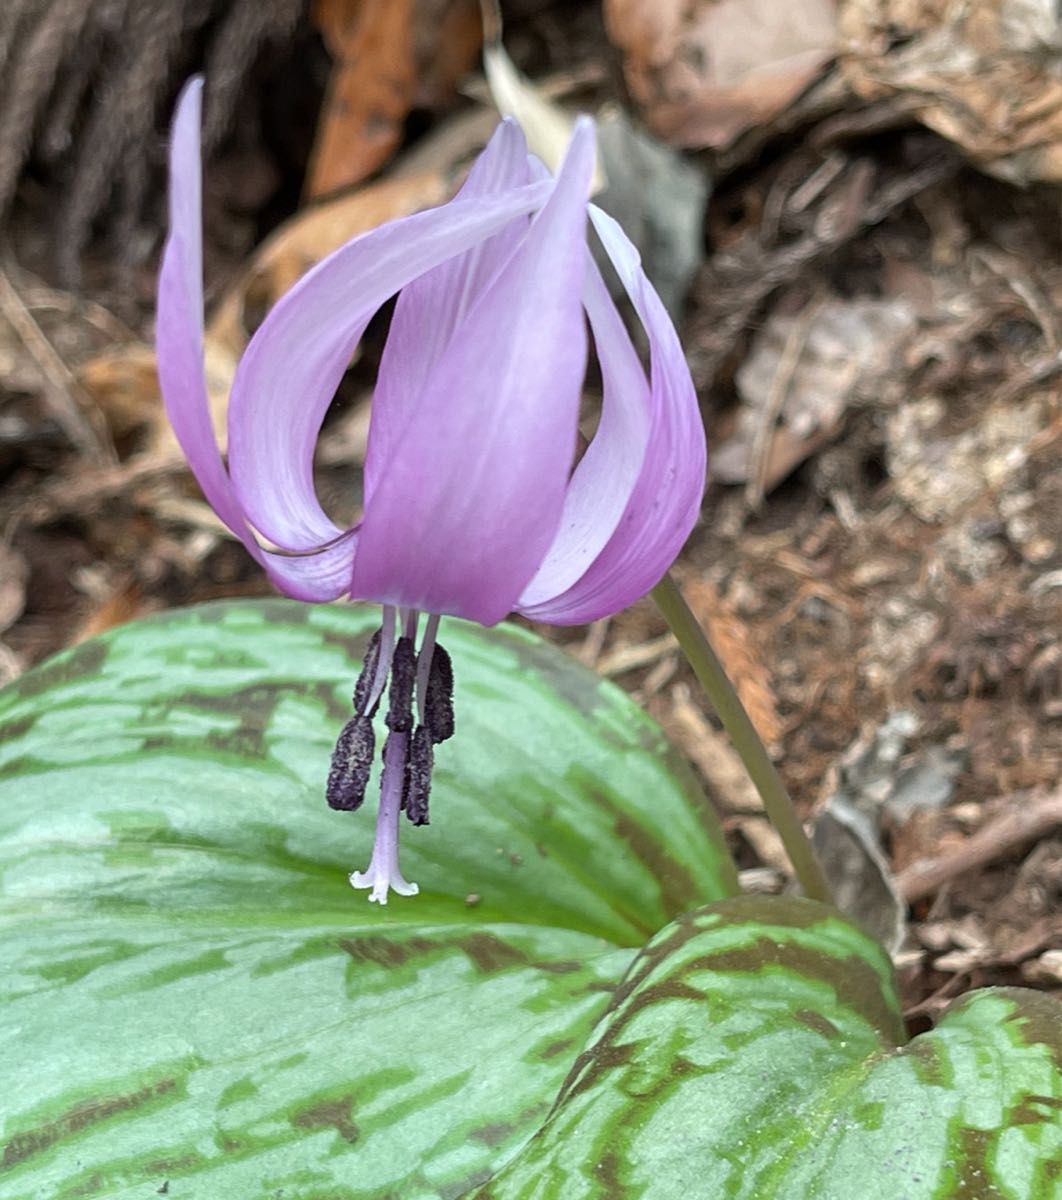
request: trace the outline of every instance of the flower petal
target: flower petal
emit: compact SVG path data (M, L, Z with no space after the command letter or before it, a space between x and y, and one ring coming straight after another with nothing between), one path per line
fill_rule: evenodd
M594 160L593 126L580 121L549 200L536 216L520 246L478 298L433 369L404 433L388 460L379 464L379 477L367 504L354 568L353 595L433 612L454 614L492 625L506 615L536 570L557 530L573 455L587 344L580 302L585 272L585 213Z
M261 562L262 557L227 475L214 437L204 371L200 125L202 79L193 79L181 93L172 130L169 181L170 226L159 276L156 340L159 378L166 411L178 440L205 495L220 518L241 539L251 554Z
M372 495L380 463L388 461L420 397L434 364L439 360L468 309L512 253L527 230L528 217L520 216L496 233L411 282L399 295L382 357L374 393L372 418L365 465L365 496ZM485 149L477 159L456 198L465 200L494 195L529 183L526 140L519 126L511 119L500 122Z
M518 611L531 618L558 624L581 624L620 610L649 591L670 566L693 526L699 512L705 480L706 448L696 394L677 334L661 302L642 270L637 252L613 219L591 204L590 213L594 226L649 337L651 361L651 434L639 476L621 520L605 547L577 582L555 597L519 605Z
M532 606L557 596L575 584L606 545L623 515L640 474L651 432L651 395L642 364L597 266L587 250L587 273L583 301L596 345L603 379L603 401L598 430L569 481L559 531L538 571L519 599L520 606Z
M200 121L202 82L196 78L186 86L178 103L170 149L170 229L160 272L156 342L160 382L168 416L199 484L217 514L265 569L276 587L293 598L316 601L332 600L348 590L353 544L352 536L314 555L294 558L267 552L258 545L224 467L214 436L204 372L203 293L202 281Z
M229 406L229 468L237 496L252 525L279 547L293 551L313 551L342 533L320 508L313 482L313 452L321 424L355 347L371 318L383 302L411 280L505 227L512 219L538 208L550 191L548 185L537 184L489 197L461 200L388 223L354 239L318 264L278 301L254 335L238 367Z

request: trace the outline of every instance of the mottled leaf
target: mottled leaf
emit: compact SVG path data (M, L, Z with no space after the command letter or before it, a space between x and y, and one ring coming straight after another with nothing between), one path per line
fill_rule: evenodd
M373 831L372 804L355 814L331 812L322 799L332 743L350 712L350 695L375 615L366 610L268 603L209 606L128 626L50 662L0 694L0 849L6 970L0 983L0 1072L4 1150L0 1178L3 1200L172 1197L303 1200L459 1197L489 1178L537 1127L631 958L654 930L692 907L735 890L712 814L657 729L624 695L523 631L444 623L440 637L455 659L457 736L437 749L431 826L403 831L403 868L422 893L380 909L349 887L347 873L368 863Z
M1059 1200L1062 1187L1062 1005L1047 995L1020 989L986 989L957 1002L936 1029L904 1045L888 961L881 948L835 913L810 901L741 896L697 911L667 926L639 955L570 1073L546 1122L512 1163L476 1194L479 1200L690 1200Z

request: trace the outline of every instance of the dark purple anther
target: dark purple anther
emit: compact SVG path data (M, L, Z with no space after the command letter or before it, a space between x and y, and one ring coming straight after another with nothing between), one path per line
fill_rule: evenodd
M432 742L437 744L453 736L454 726L453 694L454 690L453 672L450 656L442 646L436 643L431 663L424 699L424 724L430 732Z
M331 808L342 811L354 811L362 804L370 774L374 755L375 738L371 720L366 716L358 715L347 722L340 734L333 752L326 788L326 799Z
M407 763L403 804L407 818L413 825L429 825L428 809L433 763L433 738L428 728L422 724L415 731L411 741Z
M386 721L387 727L393 732L408 732L412 729L413 719L413 700L416 672L416 659L412 639L404 636L399 638L395 648L391 666L391 678L389 694L389 705Z

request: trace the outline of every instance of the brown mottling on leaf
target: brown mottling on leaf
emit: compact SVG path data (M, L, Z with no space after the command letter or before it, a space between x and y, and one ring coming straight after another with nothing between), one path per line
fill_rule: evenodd
M298 1128L311 1131L332 1128L346 1141L352 1144L357 1141L359 1134L358 1128L352 1118L354 1099L353 1093L319 1101L305 1108L296 1111L290 1118L292 1125Z
M638 1047L635 1043L619 1043L615 1041L614 1030L619 1029L617 1025L609 1028L603 1038L588 1050L579 1055L562 1087L557 1100L557 1106L592 1087L603 1075L626 1065L632 1060Z
M707 953L696 965L701 968L714 971L756 974L762 972L765 966L779 967L803 978L824 980L834 988L841 1004L859 1013L880 1033L894 1044L902 1040L897 1016L887 997L883 995L881 981L875 970L864 959L853 956L842 959L797 944L776 939L766 933L743 946ZM694 964L687 964L688 971Z
M489 933L483 932L475 932L458 940L456 944L465 951L477 969L481 972L487 974L513 967L527 965L528 961L525 955L508 943Z
M956 1162L957 1176L948 1193L948 1200L1000 1200L1002 1195L993 1181L994 1173L989 1164L989 1154L995 1134L992 1130L976 1129L968 1126L957 1129L957 1136L961 1149Z
M574 960L537 960L531 964L535 969L551 974L571 974L582 970L583 964Z
M496 1147L500 1145L514 1133L516 1127L510 1122L495 1122L471 1130L468 1136L472 1139L491 1147Z
M319 633L320 639L324 644L337 647L347 656L351 663L352 671L361 669L372 631L366 631L354 637L327 629L320 629Z
M177 1080L168 1078L141 1088L131 1093L83 1101L54 1120L15 1134L7 1144L0 1165L5 1168L15 1166L49 1149L54 1145L90 1126L102 1123L113 1117L141 1107L177 1089Z
M23 737L31 730L41 714L33 713L26 716L0 725L0 744L7 744L17 738Z
M838 1037L840 1032L835 1024L822 1014L810 1009L797 1009L793 1015L796 1020L826 1038L831 1039Z
M341 949L356 961L363 961L387 968L397 968L403 966L413 957L428 954L439 949L439 945L429 939L418 937L399 941L381 935L367 935L360 937L340 940L338 944Z
M31 670L10 685L10 694L20 699L26 699L39 695L66 684L73 683L84 677L93 675L101 669L109 653L109 646L105 641L98 640L85 643L57 660Z
M1056 997L1049 994L1021 988L1003 988L993 989L995 994L1014 1002L1015 1009L1008 1019L1019 1024L1025 1044L1039 1043L1047 1048L1057 1069L1062 1071L1062 1002Z
M203 1159L201 1155L193 1153L189 1153L171 1158L164 1158L151 1161L144 1166L144 1173L156 1176L160 1175L164 1176L177 1175L203 1165Z
M1047 1124L1054 1125L1062 1119L1062 1098L1031 1093L1025 1095L1020 1104L1010 1110L1008 1121L1009 1126Z
M541 1060L548 1060L568 1050L574 1045L575 1038L564 1038L552 1041L542 1050L539 1056Z

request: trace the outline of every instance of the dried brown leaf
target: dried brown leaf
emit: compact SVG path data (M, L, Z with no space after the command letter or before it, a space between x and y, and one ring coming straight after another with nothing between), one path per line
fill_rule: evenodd
M308 199L323 197L360 182L386 162L400 144L407 115L414 100L417 83L412 30L413 0L317 0L313 16L335 61L307 175L305 192Z
M28 566L23 556L11 546L7 546L0 542L0 634L10 628L22 613L25 605L27 584L29 576Z
M770 675L754 643L747 625L738 618L710 580L687 578L682 581L684 595L691 609L706 630L756 729L763 741L770 746L778 742L783 732L783 725L776 709Z
M654 132L677 144L690 147L726 147L748 128L768 122L794 100L812 81L835 52L835 8L833 0L792 0L781 6L774 0L627 0L605 0L605 18L610 38L624 52L626 80Z

